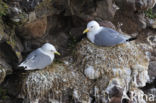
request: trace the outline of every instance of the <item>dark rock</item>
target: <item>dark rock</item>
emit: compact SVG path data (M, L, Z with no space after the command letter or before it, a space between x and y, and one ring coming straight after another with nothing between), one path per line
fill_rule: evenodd
M120 97L112 97L109 103L121 103L122 98Z
M13 69L12 71L11 63L9 63L9 59L7 57L5 53L6 51L4 53L4 48L5 50L6 48L9 50L11 50L7 48L7 47L3 47L1 43L0 45L0 83L2 83L6 76L12 73ZM3 49L3 50L2 50L2 49Z
M9 36L4 32L4 27L5 29L4 24L1 17L0 18L0 43L5 41L8 40Z
M5 62L5 59L4 61L0 55L0 83L2 83L6 76L12 73L12 69L10 65L9 64Z
M97 4L96 8L96 12L95 10L96 14L96 19L97 17L102 19L103 20L112 20L116 12L116 10L113 6L113 1L111 0L103 0L105 1L99 0L100 1L96 1L96 6Z
M70 1L68 4L69 9L70 7L70 11L71 15L75 15L81 18L86 21L89 21L95 19L101 19L106 20L104 19L110 20L114 17L115 13L116 10L114 9L112 0L108 0L102 1L99 0L95 1L89 1L85 0L80 3L78 0L72 0L74 1ZM85 12L82 12L83 11Z
M99 25L106 27L111 28L115 30L116 30L116 28L114 24L112 22L108 21L102 21L98 23L101 24Z
M18 28L16 29L18 30L17 33L24 39L28 39L26 40L30 39L28 40L33 39L37 39L42 37L46 34L47 24L47 17L42 17L44 18L37 19L34 21L33 22L24 24L25 25Z
M136 9L139 10L148 10L149 8L153 8L156 2L156 0L137 0L136 2L135 0Z
M156 72L155 74L156 68L156 61L151 61L149 65L149 69L148 73L149 73L151 83L156 77Z
M1 56L0 54L1 58L2 58L6 61L5 62L14 67L16 67L18 63L18 59L15 52L13 50L11 46L4 42L5 43L1 43L0 46L0 48L4 48L2 49L0 49ZM9 51L9 52L8 53L8 51Z
M109 96L112 97L122 97L123 93L124 90L121 88L114 86L109 93Z
M58 34L56 31L56 34L49 35L44 39L47 41L53 44L54 44L57 49L61 54L63 56L67 55L69 53L69 49L68 45L69 47L68 42L69 38L66 33L62 32L58 32Z
M121 10L123 7L125 10L134 11L142 11L150 9L148 8L153 8L154 4L155 6L156 1L154 0L136 0L138 1L134 0L129 0L131 1L127 0L126 1L124 0L117 0L115 1L120 8L121 6ZM129 9L130 8L132 9Z
M20 0L19 3L21 6L21 8L27 12L33 11L38 4L44 0ZM17 0L17 1L18 1L19 0Z
M136 31L140 31L141 29L145 29L147 26L147 22L145 18L145 16L143 12L148 9L153 7L154 4L155 6L155 0L136 0L138 1L134 0L129 1L121 0L116 0L116 4L120 7L120 11L119 9L117 13L116 12L115 21L117 21L123 23L122 30L127 32L128 33L134 33ZM133 27L132 27L128 25L133 25ZM129 19L130 18L132 19Z
M116 12L114 20L114 22L117 26L118 23L122 23L124 25L120 28L125 32L131 34L136 32L137 31L141 31L141 30L146 28L146 20L144 14L144 13L138 11L135 4L137 2L134 0L129 0L131 1L127 0L129 1L125 0L117 0L115 1L117 5L118 5L120 9ZM138 1L142 2L140 0ZM132 25L134 26L129 26Z

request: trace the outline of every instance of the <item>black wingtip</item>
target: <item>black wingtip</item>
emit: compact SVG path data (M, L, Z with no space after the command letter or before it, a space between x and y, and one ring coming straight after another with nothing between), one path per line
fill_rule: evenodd
M133 37L128 39L125 41L129 42L137 39L137 37Z

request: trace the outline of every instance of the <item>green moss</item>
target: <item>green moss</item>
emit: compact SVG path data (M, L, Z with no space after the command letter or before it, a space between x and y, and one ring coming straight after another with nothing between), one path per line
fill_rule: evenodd
M4 30L4 24L0 15L0 34L3 39L4 33L5 35Z
M156 18L156 14L154 13L153 13L152 9L149 9L146 11L145 12L146 17L153 19Z
M73 37L71 33L69 33L69 40L68 47L71 49L75 48L75 47L78 42L74 36Z
M0 1L0 16L3 16L7 14L8 8L7 4L5 3L1 0Z
M7 94L9 92L5 89L1 87L0 88L0 98L3 99L7 99L8 98Z
M18 51L16 51L16 54L19 58L21 55L22 54Z
M9 40L7 42L8 46L9 44L15 52L17 57L20 58L21 56L21 54L18 50L17 52L17 48L15 47L17 47L16 43L18 43L14 40L16 40L14 36L14 34L13 32L10 36Z
M15 40L11 38L9 39L11 40L7 41L8 45L9 45L13 48L15 48L16 44L15 45Z

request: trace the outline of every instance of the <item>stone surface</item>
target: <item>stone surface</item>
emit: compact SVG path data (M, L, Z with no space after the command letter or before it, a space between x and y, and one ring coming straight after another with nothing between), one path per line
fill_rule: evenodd
M46 100L47 102L54 101L59 101L57 102L63 101L61 102L73 101L74 99L80 101L84 101L88 102L89 100L89 95L84 93L87 93L89 88L86 88L92 83L88 82L84 75L78 72L74 72L72 69L66 68L67 67L63 64L59 64L61 63L57 64L54 64L48 68L41 71L36 71L28 73L24 80L23 82L22 80L22 91L20 97L25 98L26 103L39 100L41 103L45 103L46 102L41 100ZM78 96L73 95L73 93L71 92L77 93L76 90L78 91ZM73 100L71 98L72 96ZM83 87L83 91L82 89Z
M137 11L138 10L148 10L149 8L153 8L156 2L156 0L137 0L135 3Z
M7 75L11 74L12 73L12 69L10 65L6 63L3 59L2 60L0 55L0 83L2 83Z
M156 61L152 61L151 63L150 61L149 68L149 72L148 72L150 77L151 83L156 77L155 71L156 69Z
M118 5L120 9L117 12L115 16L115 21L117 21L116 25L119 22L123 23L122 30L128 33L135 33L136 31L140 31L141 29L145 29L147 26L147 22L145 18L145 16L143 12L148 9L153 7L155 5L156 1L154 0L136 0L138 1L134 0L117 0L115 1L117 5ZM129 25L133 25L134 26L129 26Z
M8 36L4 31L4 25L1 17L0 20L0 43L6 40L8 40Z
M116 101L115 98L120 98L121 102L123 100L121 98L130 99L127 94L127 92L133 92L133 89L139 89L137 88L145 86L148 79L148 73L147 75L148 67L148 61L146 57L142 51L133 43L129 43L121 45L114 47L98 47L87 40L83 39L78 45L73 55L74 55L73 62L66 58L66 62L62 63L57 63L55 62L50 66L42 70L39 70L27 72L21 82L22 86L22 90L20 93L20 97L25 99L25 103L38 101L39 102L44 103L44 100L48 101L53 100L51 101L67 102L71 102L75 101L80 102L85 102L89 103L94 101L99 102L97 101L102 101L102 103L108 102L110 100L107 98L111 98L111 102ZM74 98L72 99L68 97Z
M12 73L12 69L10 65L6 63L3 59L2 60L0 56L0 84L3 82L6 76Z
M151 46L156 47L156 36L154 35L149 35L147 38L147 40Z
M18 33L22 38L29 39L35 39L43 37L46 33L47 25L47 17L43 17L41 18L36 20L29 23L27 23L23 26L20 28L18 28Z

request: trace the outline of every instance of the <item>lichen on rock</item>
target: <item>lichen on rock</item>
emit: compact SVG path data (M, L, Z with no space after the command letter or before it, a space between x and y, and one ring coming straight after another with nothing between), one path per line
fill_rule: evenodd
M0 0L0 17L6 15L8 10L8 5L7 4L2 1L4 0Z

